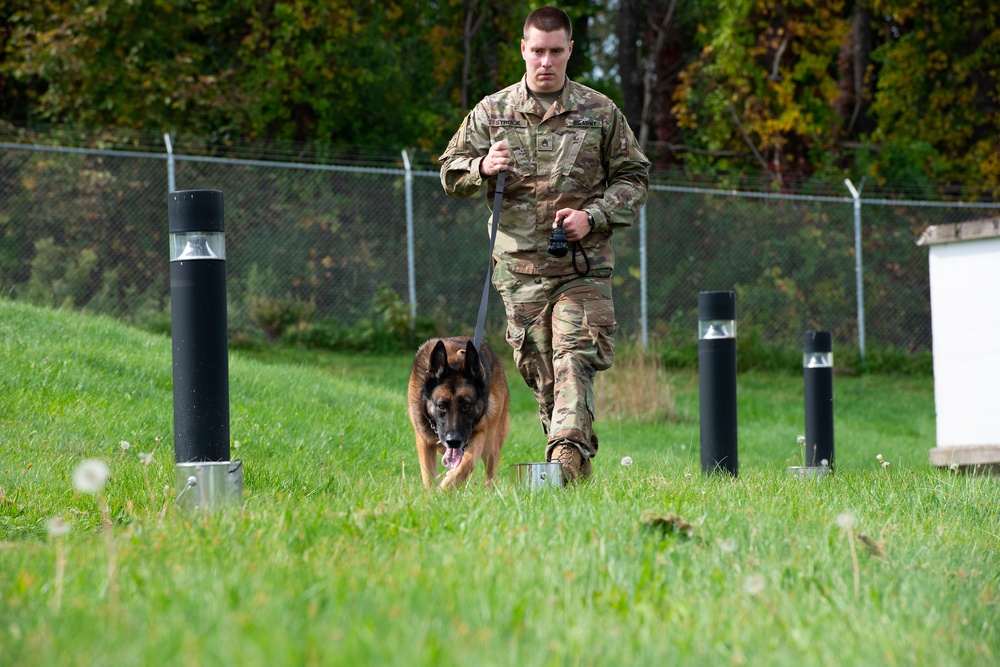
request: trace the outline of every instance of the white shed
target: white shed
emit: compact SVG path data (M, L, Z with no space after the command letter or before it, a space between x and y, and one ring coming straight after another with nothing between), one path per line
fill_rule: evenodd
M937 446L930 451L931 462L936 466L984 467L996 469L1000 466L1000 218L928 227L917 242L929 248L929 260Z

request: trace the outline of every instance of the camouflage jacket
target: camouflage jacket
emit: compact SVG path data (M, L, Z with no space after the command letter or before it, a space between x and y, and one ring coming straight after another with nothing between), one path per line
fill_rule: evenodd
M483 178L478 167L493 143L505 139L511 152L494 255L514 272L555 276L573 274L572 252L559 259L546 252L556 210L567 207L590 212L594 222L592 231L581 241L595 275L609 275L615 264L611 241L613 229L631 225L647 196L649 161L639 148L623 114L609 98L596 91L567 79L561 95L546 113L541 105L529 95L524 78L520 82L483 99L467 116L442 156L441 181L448 196L467 197L477 194L484 180L488 180L487 201L492 209L497 177ZM578 255L576 264L582 270L586 262Z

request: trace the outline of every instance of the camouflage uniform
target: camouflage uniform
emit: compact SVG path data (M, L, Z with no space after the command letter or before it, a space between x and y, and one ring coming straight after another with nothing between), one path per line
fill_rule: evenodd
M448 195L465 198L478 193L484 180L488 180L487 201L492 204L497 177L483 179L478 168L492 144L503 139L511 149L496 245L493 283L505 302L508 321L507 340L512 346L517 367L538 401L542 426L548 437L547 458L556 444L571 443L587 458L596 456L598 442L592 428L594 408L593 383L596 372L610 367L614 356L613 334L616 330L610 278L615 263L611 242L612 230L631 225L647 195L649 161L639 149L622 113L606 96L567 79L560 96L547 111L530 95L524 78L518 83L485 98L469 113L442 156L441 181ZM546 253L556 211L566 207L588 212L593 220L591 232L580 242L582 253L572 251L560 259Z

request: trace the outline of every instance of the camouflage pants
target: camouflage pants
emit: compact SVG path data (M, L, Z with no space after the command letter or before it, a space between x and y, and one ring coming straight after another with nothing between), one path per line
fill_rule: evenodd
M616 328L610 276L568 276L548 277L511 272L503 262L497 262L493 275L493 283L505 303L507 318L507 340L513 349L516 366L538 402L541 425L547 437L546 461L556 445L568 443L577 447L585 457L593 458L597 454L598 440L592 426L594 418L594 380L597 372L611 367L615 353L613 337Z

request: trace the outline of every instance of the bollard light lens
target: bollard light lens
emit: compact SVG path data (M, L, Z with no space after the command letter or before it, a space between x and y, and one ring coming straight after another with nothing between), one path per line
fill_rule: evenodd
M803 355L803 368L833 368L833 352L805 352Z
M723 339L736 337L736 320L699 320L699 339Z
M212 259L226 259L225 235L221 232L210 232L196 231L174 233L169 235L170 253L170 261L178 261Z

